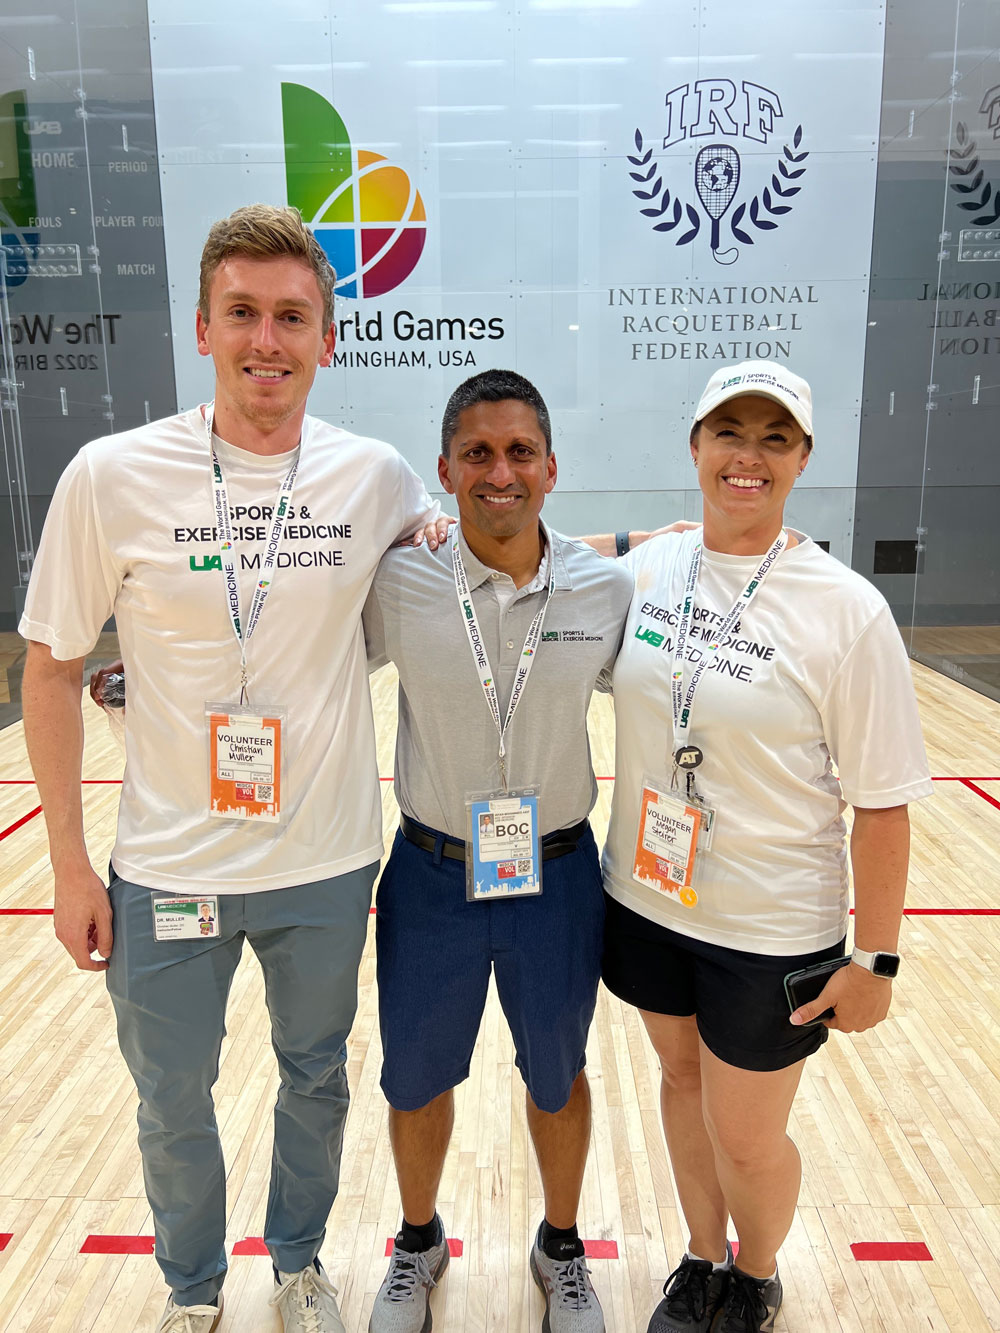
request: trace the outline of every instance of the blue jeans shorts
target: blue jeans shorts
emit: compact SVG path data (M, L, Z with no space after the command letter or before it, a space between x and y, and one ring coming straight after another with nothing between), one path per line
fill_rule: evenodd
M552 1114L567 1103L574 1081L585 1065L586 1041L595 1006L600 973L605 910L597 848L588 827L574 851L544 862L541 896L477 903L466 902L465 864L416 847L398 832L378 888L376 927L379 1015L383 1050L382 1089L391 1106L399 1110L417 1110L467 1077L486 1000L491 969L515 1045L516 1063L535 1105Z

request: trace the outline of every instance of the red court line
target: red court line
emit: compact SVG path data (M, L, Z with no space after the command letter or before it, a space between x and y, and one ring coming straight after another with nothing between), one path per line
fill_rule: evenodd
M448 1238L449 1255L453 1258L459 1258L463 1256L464 1246L462 1240L454 1238ZM390 1256L392 1252L394 1242L394 1238L391 1237L387 1239L385 1253L386 1257Z
M919 1242L863 1242L861 1243L852 1243L850 1247L853 1257L858 1261L932 1261L933 1257L925 1243Z
M20 819L16 821L0 833L0 841L4 840L42 812L42 808L40 805L34 809Z
M903 916L1000 916L1000 908L969 908L947 907L935 907L923 908L915 907L913 908L904 908ZM850 908L849 915L854 916L855 908Z
M234 1244L231 1252L233 1256L268 1256L269 1252L262 1237L246 1237L245 1239Z
M585 1257L596 1259L615 1259L619 1258L617 1242L610 1240L590 1240L584 1239Z
M13 1233L0 1233L0 1252L5 1250L13 1238Z
M111 1255L115 1254L136 1255L152 1255L154 1247L154 1236L107 1235L92 1234L87 1236L80 1250L80 1254L92 1254Z
M53 908L0 908L0 915L7 916L41 916L53 914Z
M975 781L971 779L962 779L962 785L975 793L995 808L1000 810L1000 801L990 795L977 786ZM979 779L981 781L990 779Z
M990 775L988 776L971 776L967 777L949 776L933 776L931 780L935 782L1000 782L1000 775ZM81 779L82 785L121 785L122 779ZM0 785L35 785L34 779L6 779L0 778ZM614 781L614 775L597 775L596 780L601 781ZM393 782L393 776L380 777L381 782Z

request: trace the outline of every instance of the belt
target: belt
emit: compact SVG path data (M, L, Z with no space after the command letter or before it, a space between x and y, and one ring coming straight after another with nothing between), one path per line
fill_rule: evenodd
M434 852L441 841L441 854L444 858L465 861L466 845L464 841L428 831L401 811L400 820L400 829L406 839L423 850ZM589 830L589 821L585 819L570 827L554 831L542 837L542 860L546 861L562 856L575 850L581 837Z

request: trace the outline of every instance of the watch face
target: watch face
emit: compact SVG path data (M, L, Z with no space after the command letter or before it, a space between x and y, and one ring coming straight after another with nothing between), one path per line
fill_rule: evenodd
M875 953L872 962L872 971L873 975L884 978L895 978L898 973L900 960L898 955L890 953Z

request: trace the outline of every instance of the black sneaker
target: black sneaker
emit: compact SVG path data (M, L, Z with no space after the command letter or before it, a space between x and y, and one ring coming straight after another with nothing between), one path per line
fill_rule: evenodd
M769 1333L774 1327L775 1318L782 1301L782 1286L779 1278L767 1279L756 1279L744 1273L734 1266L731 1270L723 1304L711 1326L711 1333Z
M654 1310L646 1333L708 1333L714 1316L721 1305L728 1278L728 1270L717 1270L711 1262L695 1260L685 1257L664 1284L664 1298ZM732 1250L727 1241L727 1260L732 1263Z

